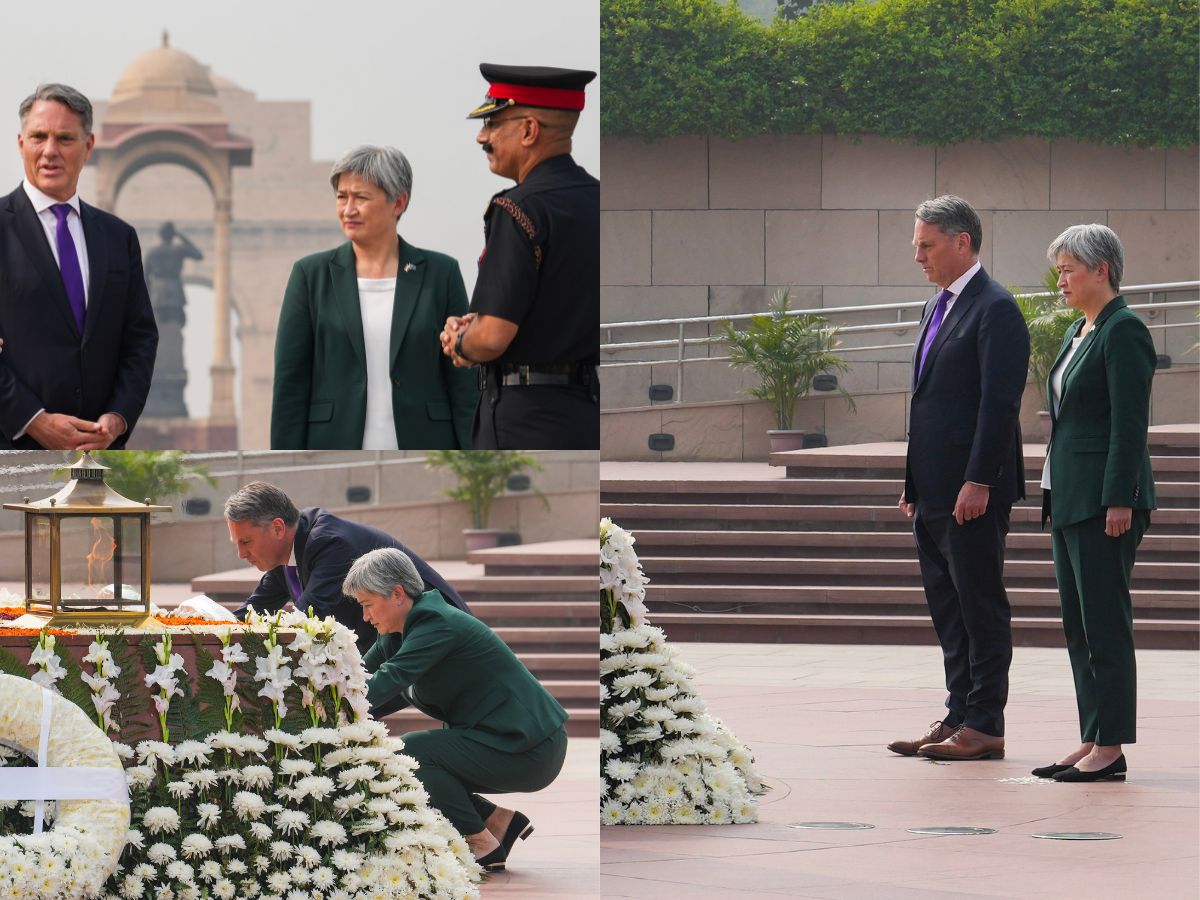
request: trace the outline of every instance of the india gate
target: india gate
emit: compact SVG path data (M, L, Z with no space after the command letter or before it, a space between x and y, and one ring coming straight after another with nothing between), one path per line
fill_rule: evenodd
M154 390L130 446L138 448L236 449L268 447L275 328L284 286L295 259L340 242L327 180L331 162L310 160L310 103L303 101L259 101L253 92L218 76L187 53L172 46L165 32L161 46L138 55L126 66L108 100L95 102L97 144L81 180L80 192L132 224L138 232L161 336ZM183 350L184 325L211 336L211 358L206 362ZM203 389L200 409L184 407L184 383Z

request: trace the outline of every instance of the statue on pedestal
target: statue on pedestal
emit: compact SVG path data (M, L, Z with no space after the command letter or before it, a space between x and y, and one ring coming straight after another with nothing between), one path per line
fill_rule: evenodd
M176 230L172 222L166 221L160 229L162 242L144 255L145 276L159 332L158 352L150 391L144 412L145 416L159 418L188 418L184 394L187 376L184 366L182 329L186 321L185 297L181 275L184 262L189 259L200 260L204 255L189 238Z

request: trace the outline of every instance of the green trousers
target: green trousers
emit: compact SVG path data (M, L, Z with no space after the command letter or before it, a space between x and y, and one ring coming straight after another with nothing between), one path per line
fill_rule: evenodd
M485 829L484 821L497 806L476 793L534 792L550 785L561 769L565 758L567 739L565 727L525 752L517 753L501 751L475 740L471 729L443 729L414 732L402 735L406 752L421 764L414 774L428 792L432 806L438 809L462 835L477 834Z
M1134 510L1130 529L1118 539L1104 534L1105 517L1097 517L1052 531L1053 554L1065 635L1074 678L1082 741L1106 746L1136 742L1136 670L1130 585L1136 550L1149 524L1149 511Z

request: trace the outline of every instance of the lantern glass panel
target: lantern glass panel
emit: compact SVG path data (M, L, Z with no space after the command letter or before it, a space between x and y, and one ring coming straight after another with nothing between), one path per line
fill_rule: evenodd
M62 606L64 610L77 609L82 610L99 608L116 609L140 606L141 564L141 520L135 516L105 515L86 515L82 516L64 516L61 521L60 553L62 580Z
M40 602L48 602L50 597L51 577L51 520L49 516L33 514L28 517L30 548L30 599Z

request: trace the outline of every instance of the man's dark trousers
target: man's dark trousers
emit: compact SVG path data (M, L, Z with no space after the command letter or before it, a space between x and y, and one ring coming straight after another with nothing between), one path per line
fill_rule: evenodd
M914 524L914 530L921 573L931 617L943 650L947 690L948 726L963 724L989 735L1004 736L1004 713L1008 692L1008 672L1012 656L1011 613L1002 579L1005 539L1008 532L1011 506L1003 504L989 505L984 515L959 525L950 509L926 509L918 502Z

